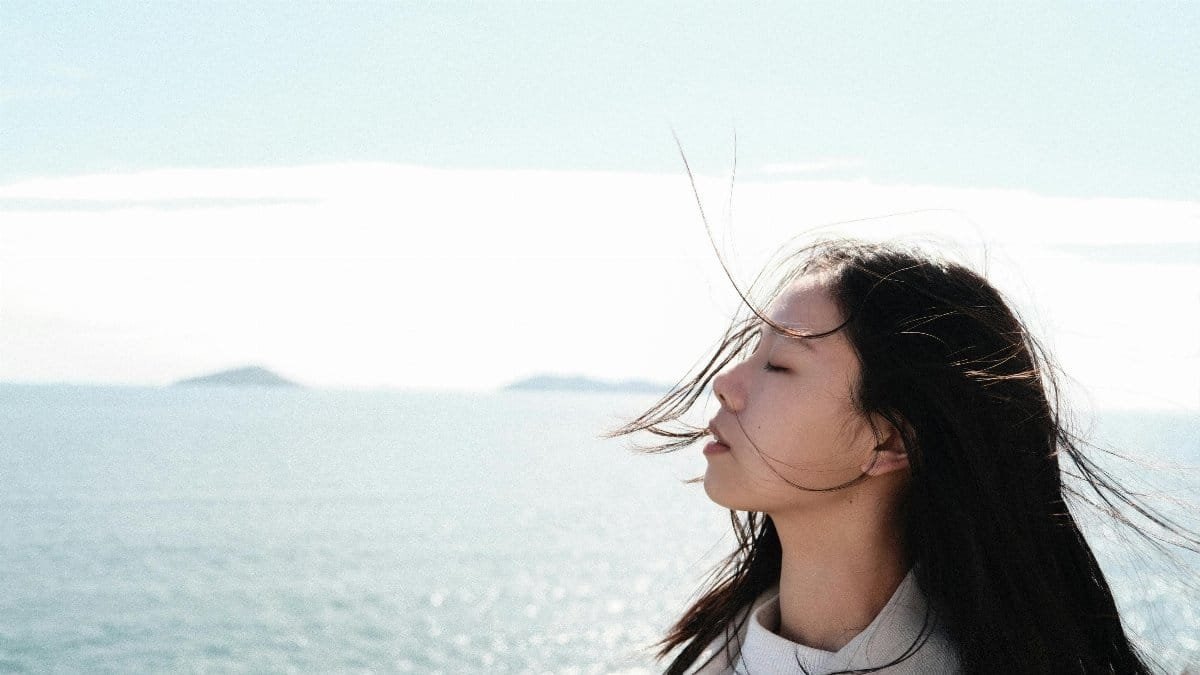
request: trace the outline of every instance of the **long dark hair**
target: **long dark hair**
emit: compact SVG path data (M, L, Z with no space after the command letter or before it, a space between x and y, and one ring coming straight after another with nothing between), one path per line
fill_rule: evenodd
M1086 442L1071 430L1062 405L1056 367L1008 303L988 281L965 266L910 246L839 239L812 243L781 263L782 278L773 293L801 275L820 274L845 319L841 326L862 363L855 401L863 414L878 414L899 430L909 456L911 476L903 510L905 551L928 603L954 645L966 673L1146 673L1153 664L1129 641L1108 584L1075 519L1081 504L1097 506L1156 545L1164 541L1194 551L1200 549L1196 534L1152 509L1085 453ZM751 602L779 579L782 549L770 516L730 510L737 548L714 570L705 590L658 644L660 659L681 647L666 672L684 673L710 643L735 636ZM613 437L645 431L662 439L642 451L661 452L685 447L708 433L680 421L719 371L746 352L758 327L766 322L783 334L805 337L772 321L738 288L751 315L735 320L708 362L639 417L608 434Z

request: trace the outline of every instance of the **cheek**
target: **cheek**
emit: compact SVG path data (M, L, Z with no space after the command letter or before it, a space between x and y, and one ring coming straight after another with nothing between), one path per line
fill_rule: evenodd
M860 424L856 413L845 399L826 395L797 396L791 399L791 405L763 409L760 414L755 414L746 428L753 441L763 453L779 460L775 465L781 470L792 468L799 470L819 468L830 468L857 465L857 459L854 455L858 445Z

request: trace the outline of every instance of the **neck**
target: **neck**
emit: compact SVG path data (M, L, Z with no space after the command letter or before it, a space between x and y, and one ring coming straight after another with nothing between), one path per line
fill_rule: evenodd
M865 629L887 603L907 573L908 566L904 556L897 505L893 500L864 489L853 494L839 495L835 508L771 515L782 545L780 587L780 635L788 640L826 651L838 651Z

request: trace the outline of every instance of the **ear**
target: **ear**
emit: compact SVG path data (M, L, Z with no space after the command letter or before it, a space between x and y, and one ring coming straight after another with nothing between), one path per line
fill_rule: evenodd
M891 423L880 418L876 421L885 432L884 438L873 450L871 456L861 467L863 473L872 476L878 476L897 471L907 470L909 466L908 455L900 433Z

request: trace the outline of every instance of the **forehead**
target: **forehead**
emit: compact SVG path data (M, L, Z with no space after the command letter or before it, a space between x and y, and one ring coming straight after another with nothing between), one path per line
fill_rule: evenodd
M813 277L802 277L789 285L772 301L767 310L767 316L778 323L805 333L821 333L839 326L843 319L841 311L828 292L827 287L821 279Z

